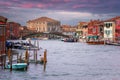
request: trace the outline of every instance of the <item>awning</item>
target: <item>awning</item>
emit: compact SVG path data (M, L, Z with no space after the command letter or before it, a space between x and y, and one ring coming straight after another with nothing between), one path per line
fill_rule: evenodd
M92 39L90 38L94 39L98 39L99 36L87 36L88 39Z

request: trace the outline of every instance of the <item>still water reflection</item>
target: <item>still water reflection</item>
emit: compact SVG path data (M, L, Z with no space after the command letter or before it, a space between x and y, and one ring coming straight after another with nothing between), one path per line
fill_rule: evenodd
M40 45L43 49L37 52L40 54L42 54L43 50L46 49L47 49L47 58L48 60L45 73L43 70L43 65L37 64L38 65L32 64L30 64L28 70L29 71L14 71L10 72L9 70L0 70L0 80L120 80L120 46L116 46L100 45L88 45L84 43L69 43L53 40L46 40L44 41L40 40L39 43Z

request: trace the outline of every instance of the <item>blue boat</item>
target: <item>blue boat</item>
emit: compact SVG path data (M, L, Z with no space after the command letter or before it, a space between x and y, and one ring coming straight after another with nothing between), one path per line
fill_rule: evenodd
M27 63L15 63L17 64L12 64L12 69L17 70L23 70L27 67ZM9 63L6 67L6 69L10 69L11 67Z

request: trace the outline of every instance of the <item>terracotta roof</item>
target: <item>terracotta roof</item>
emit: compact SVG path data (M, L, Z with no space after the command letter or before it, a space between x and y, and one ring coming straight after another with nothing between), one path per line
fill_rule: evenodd
M46 17L42 17L32 20L27 21L30 22L34 22L38 21L43 22L59 22L59 21Z
M120 16L115 16L117 17L111 18L110 19L103 21L105 22L110 21L114 21L118 19L120 19Z
M3 22L7 22L7 18L6 18L2 16L0 16L0 21Z
M72 26L68 25L63 25L60 27L65 28L70 28Z
M91 21L87 24L90 26L99 24L101 21L99 20L89 20Z
M87 22L79 22L79 24L85 25L89 23Z

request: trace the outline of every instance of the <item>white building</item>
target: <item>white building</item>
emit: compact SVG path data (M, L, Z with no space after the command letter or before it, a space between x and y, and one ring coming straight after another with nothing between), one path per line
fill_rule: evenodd
M61 26L60 21L55 20L47 17L41 17L33 20L29 20L27 23L27 28L30 30L34 30L38 32L43 32L47 33L52 32L60 32L61 31L60 26L60 24Z
M110 42L114 42L115 38L115 22L111 21L106 21L108 22L104 22L104 38L105 40L109 40Z

